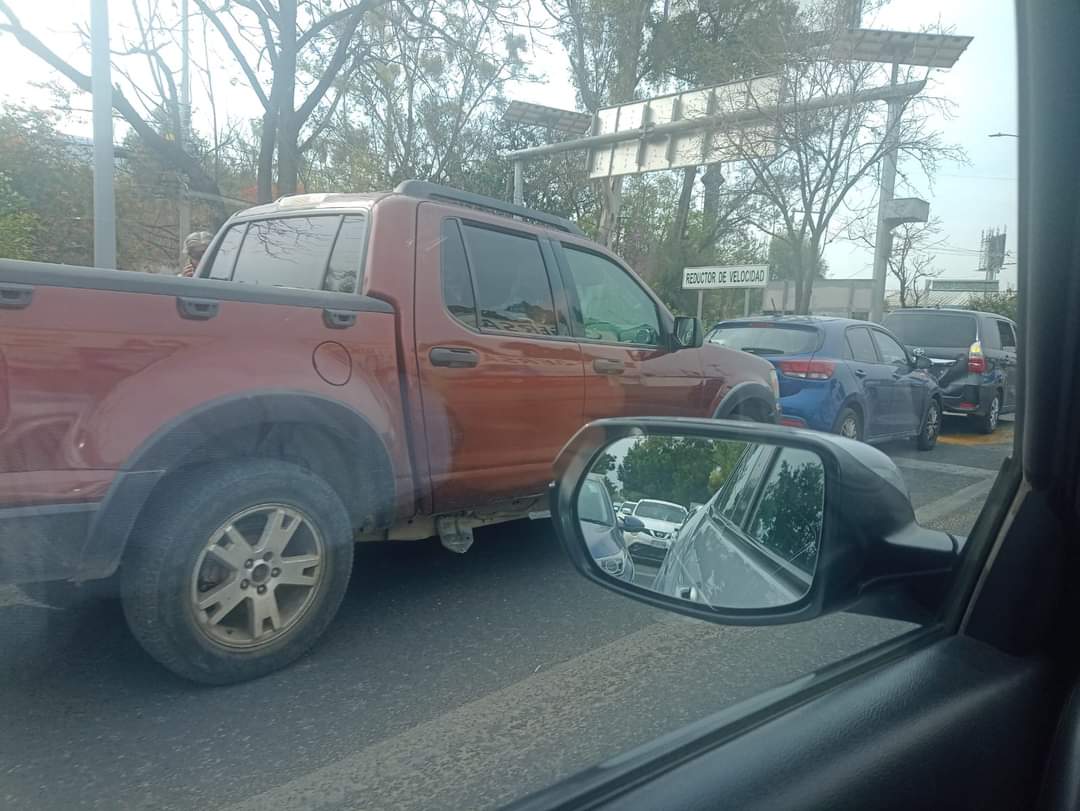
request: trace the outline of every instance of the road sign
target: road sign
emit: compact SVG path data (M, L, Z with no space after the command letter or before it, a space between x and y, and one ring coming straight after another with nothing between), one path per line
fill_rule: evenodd
M597 146L590 150L588 167L591 178L609 177L691 166L707 165L736 158L741 153L739 146L747 139L753 139L755 151L766 155L772 148L771 129L767 126L737 128L718 128L709 117L771 108L779 103L779 79L773 75L627 103L598 110L592 137L627 132L628 140ZM702 118L702 127L669 134L649 134L649 129L679 122L689 122Z
M740 265L738 266L708 267L693 267L684 269L682 288L688 290L765 288L768 284L768 265Z

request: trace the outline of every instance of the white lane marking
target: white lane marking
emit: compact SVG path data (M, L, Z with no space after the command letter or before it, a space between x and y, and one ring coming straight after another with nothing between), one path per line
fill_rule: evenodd
M921 526L932 526L936 523L956 512L974 507L981 509L994 483L993 477L984 479L916 509L916 519Z
M945 474L979 478L996 477L998 470L969 466L952 464L905 457L891 457L893 462L900 468L909 470L935 472Z

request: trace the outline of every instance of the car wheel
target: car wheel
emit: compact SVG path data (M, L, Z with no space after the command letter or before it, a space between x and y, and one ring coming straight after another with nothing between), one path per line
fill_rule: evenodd
M978 427L981 432L986 434L990 434L994 432L998 424L1000 413L1000 396L995 393L988 408L987 413L977 418Z
M766 415L770 412L767 406L755 400L749 400L742 403L735 408L728 418L733 420L742 421L749 421L767 423L771 422Z
M917 446L919 450L928 451L935 447L940 431L942 419L940 405L936 399L931 399L919 434L917 438Z
M265 675L292 662L312 646L332 620L345 593L351 571L353 552L350 520L341 499L325 481L299 466L274 460L257 460L198 468L167 481L139 523L123 566L123 608L133 634L150 655L179 676L209 684L227 684Z
M846 407L840 413L835 424L834 432L844 437L860 441L863 439L863 428L861 419L856 411L850 407Z

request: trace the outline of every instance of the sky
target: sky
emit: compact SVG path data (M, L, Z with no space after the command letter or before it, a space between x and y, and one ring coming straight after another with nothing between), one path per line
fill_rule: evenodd
M937 250L936 266L943 271L942 278L977 278L981 231L1001 227L1008 233L1006 266L1002 274L1003 285L1015 287L1015 240L1017 216L1017 171L1016 138L988 138L992 132L1017 133L1017 85L1014 8L1009 0L895 0L864 23L865 27L916 30L937 23L957 34L975 37L952 70L938 71L932 92L956 104L955 116L938 124L948 142L961 145L970 159L966 165L942 164L932 187L923 182L914 192L930 202L932 216L942 219L945 246ZM89 73L89 54L81 50L73 26L87 23L90 0L8 0L25 25L77 66ZM50 104L50 94L36 85L57 76L37 58L0 36L0 100L42 105ZM532 60L549 65L540 81L509 86L507 96L556 107L574 108L575 98L564 53L555 43L534 42ZM825 250L831 278L870 277L873 257L868 249L839 239ZM258 116L257 102L241 82L232 86L219 81L218 92L232 116ZM115 12L111 23L114 49L131 21L128 2L109 2ZM72 134L89 135L89 121L75 117L63 125ZM210 59L223 66L229 62L223 53L210 52ZM196 86L194 116L198 120L200 91ZM535 2L534 17L541 15L539 2Z

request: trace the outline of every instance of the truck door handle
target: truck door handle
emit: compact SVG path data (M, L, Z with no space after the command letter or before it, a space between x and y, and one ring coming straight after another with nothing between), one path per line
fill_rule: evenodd
M0 285L0 308L7 309L23 309L27 307L31 304L33 292L33 285L9 284Z
M182 318L194 320L208 320L213 318L219 313L219 302L215 300L178 296L176 300L178 312Z
M354 325L356 321L356 312L345 310L337 310L327 308L323 310L323 319L324 323L328 328L335 329L345 329Z
M623 361L615 359L601 358L597 358L593 360L593 367L596 372L602 374L610 374L619 375L624 373L625 369L625 365Z
M433 366L453 368L471 368L477 366L479 362L479 354L472 349L456 347L433 347L430 352L429 357Z
M866 377L866 371L862 369L856 369L853 374L857 377L862 378Z

